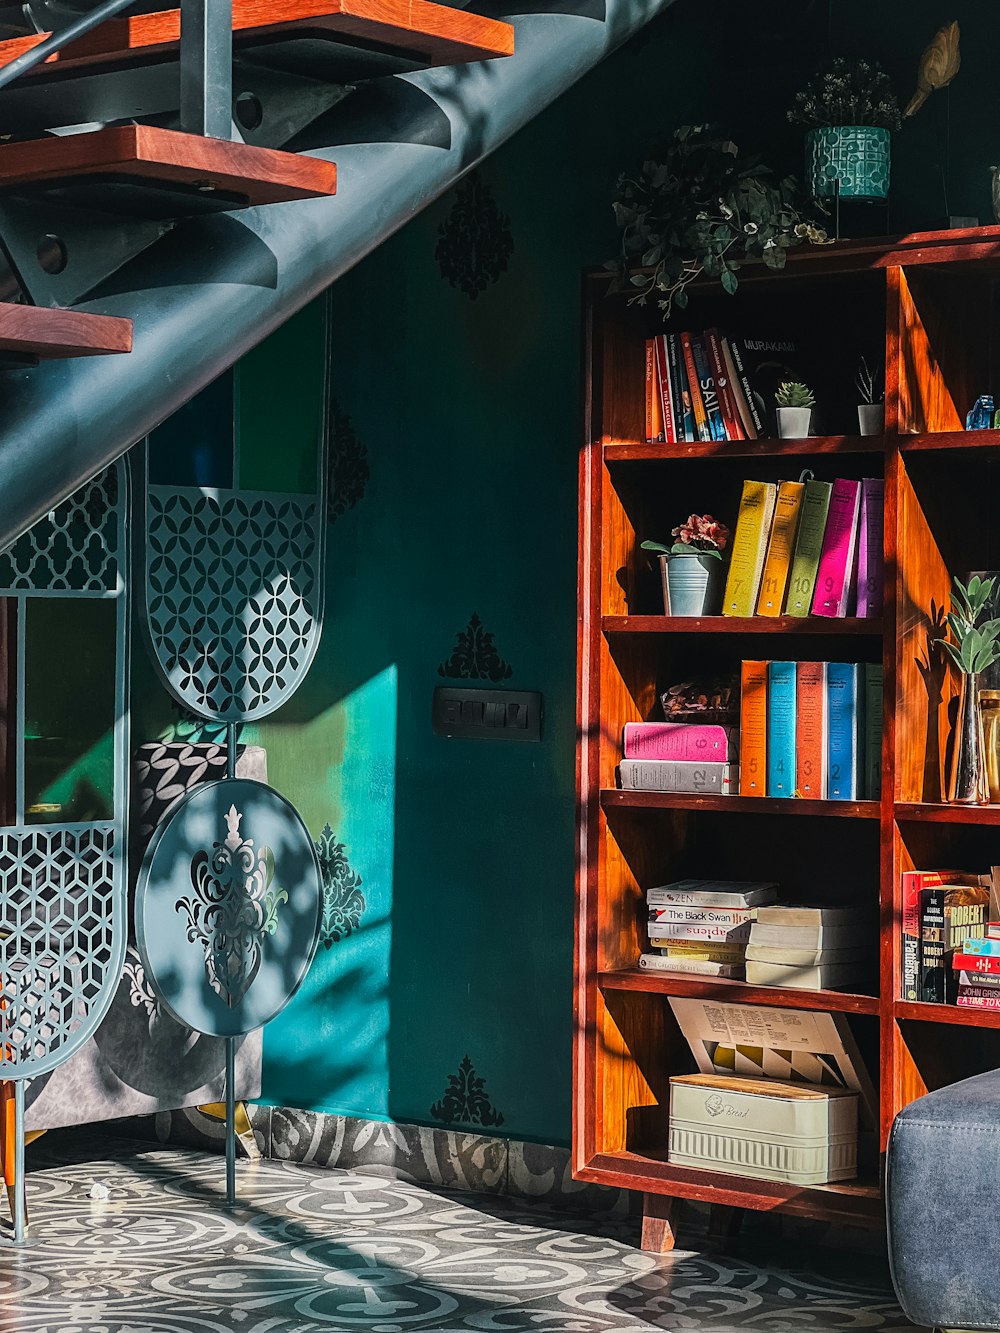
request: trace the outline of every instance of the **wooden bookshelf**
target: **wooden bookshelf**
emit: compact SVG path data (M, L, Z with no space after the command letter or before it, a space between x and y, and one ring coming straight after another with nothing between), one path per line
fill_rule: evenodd
M708 283L695 289L674 328L746 333L784 328L843 390L844 408L820 395L824 436L727 444L649 444L644 441L644 339L660 329L657 312L609 294L607 274L588 275L585 285L587 419L579 491L578 890L575 1009L574 1170L578 1178L643 1191L653 1244L670 1232L670 1199L693 1198L739 1207L776 1209L819 1218L882 1222L879 1164L846 1185L799 1189L717 1172L674 1167L666 1161L669 1077L695 1067L669 1007L671 996L697 997L846 1014L879 1093L878 1148L882 1153L898 1109L928 1091L1000 1064L1000 1014L901 1001L900 871L946 865L985 867L995 863L1000 807L957 807L943 801L954 678L930 647L955 573L1000 567L1000 431L963 432L964 413L981 392L1000 391L1000 340L995 333L1000 285L1000 227L840 243L792 253L782 273L744 270L735 299ZM885 680L881 802L686 796L615 789L623 724L658 718L660 689L692 675L737 669L742 658L782 657L882 662ZM879 621L663 616L658 573L640 543L663 539L686 513L711 511L733 526L743 480L793 478L806 466L820 478L885 476L886 607ZM638 969L645 938L644 890L674 877L774 878L787 888L829 901L878 901L879 940L868 993L800 992ZM882 344L887 382L885 435L854 435L853 366Z

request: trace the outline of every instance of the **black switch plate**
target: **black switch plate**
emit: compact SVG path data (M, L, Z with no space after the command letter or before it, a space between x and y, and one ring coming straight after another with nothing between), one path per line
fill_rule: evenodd
M441 686L434 689L432 723L434 734L450 738L525 741L541 741L542 697L541 693Z

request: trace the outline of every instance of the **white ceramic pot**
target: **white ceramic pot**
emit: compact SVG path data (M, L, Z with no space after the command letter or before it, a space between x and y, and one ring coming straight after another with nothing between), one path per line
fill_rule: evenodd
M804 438L809 436L813 409L809 407L777 407L777 417L779 437L788 439L797 438Z
M874 404L859 404L858 409L859 428L861 436L876 436L884 433L884 402Z

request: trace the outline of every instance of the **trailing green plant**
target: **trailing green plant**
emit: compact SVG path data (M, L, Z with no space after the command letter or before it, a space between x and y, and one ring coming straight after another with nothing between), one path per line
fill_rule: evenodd
M811 390L804 384L799 382L783 382L776 391L775 401L778 408L809 408L815 406L815 397Z
M837 57L814 75L803 90L796 94L788 114L789 121L811 128L856 125L876 126L891 130L899 129L902 123L902 114L889 77L877 62Z
M710 127L685 125L676 130L667 149L658 160L646 160L637 176L620 176L612 209L621 234L620 255L606 266L619 274L619 289L636 288L629 303L643 305L654 295L666 321L673 309L688 306L688 286L699 277L718 278L725 292L733 295L738 287L737 271L746 263L763 263L774 270L784 268L787 250L802 243L825 244L829 239L813 214L803 211L801 186L792 175L776 181L758 159L742 156L735 142Z
M951 611L947 617L947 623L954 642L944 638L939 641L959 671L965 674L978 674L1000 660L1000 618L978 622L994 590L996 579L973 576L966 587L957 577L953 579L951 598Z
M706 555L720 559L731 535L729 528L709 514L701 515L691 514L684 523L672 529L671 536L676 539L671 546L648 540L642 541L641 548L659 554L690 555Z
M880 367L870 368L865 357L862 356L856 378L856 385L862 404L878 404L884 397L883 375Z

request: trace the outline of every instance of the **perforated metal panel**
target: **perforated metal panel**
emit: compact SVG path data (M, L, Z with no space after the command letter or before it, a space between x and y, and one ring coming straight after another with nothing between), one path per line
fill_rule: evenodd
M0 1078L34 1078L68 1059L94 1032L111 1001L121 975L127 936L124 843L124 818L127 801L127 594L126 478L122 464L115 464L36 524L0 556L0 596L16 599L17 680L14 761L16 774L15 819L11 826L0 829ZM44 598L114 600L113 783L111 817L62 823L52 818L52 807L25 810L25 626L30 622L31 608ZM74 653L83 647L70 642L51 646L65 661L64 689L73 694ZM74 706L86 710L89 700L80 698Z

